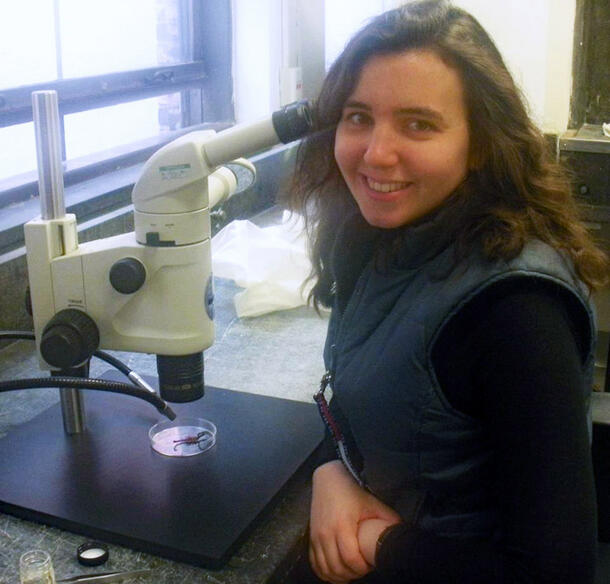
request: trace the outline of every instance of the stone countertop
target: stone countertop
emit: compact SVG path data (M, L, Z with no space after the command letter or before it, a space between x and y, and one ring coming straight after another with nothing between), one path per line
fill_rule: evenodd
M221 570L208 570L110 544L110 560L100 568L85 568L76 563L75 550L86 538L80 535L0 514L0 582L4 584L18 583L18 563L20 555L29 549L41 548L51 552L57 579L78 574L105 571L151 568L155 571L150 580L160 584L192 582L235 583L278 582L307 523L309 504L309 471L302 468L284 488L256 525L250 535ZM253 318L237 318L231 299L238 288L231 281L219 280L215 282L216 343L204 353L206 384L248 392L310 402L323 372L321 354L328 320L307 306ZM0 393L0 446L10 447L10 428L29 420L59 401L57 389L38 389ZM28 341L19 341L0 351L0 380L33 377L40 374L32 343ZM156 362L153 355L129 353L113 353L140 374L155 375ZM95 377L108 369L108 365L93 359L91 365L91 376Z

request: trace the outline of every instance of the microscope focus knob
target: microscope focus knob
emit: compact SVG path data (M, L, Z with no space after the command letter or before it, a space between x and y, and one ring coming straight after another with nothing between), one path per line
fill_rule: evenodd
M146 277L146 270L143 264L138 259L131 257L126 257L115 262L112 266L109 273L110 283L114 289L123 294L132 294L141 288L145 281Z
M45 361L51 366L63 369L75 367L87 361L99 347L99 330L93 319L81 310L73 309L64 309L55 314L45 327L43 331L40 343L40 352Z

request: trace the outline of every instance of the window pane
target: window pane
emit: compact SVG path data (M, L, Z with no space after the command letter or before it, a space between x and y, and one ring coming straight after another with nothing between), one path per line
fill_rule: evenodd
M154 136L162 132L179 128L181 116L179 92L171 95L157 97L83 112L67 115L65 117L66 152L68 160L102 151Z
M0 128L0 151L2 154L0 157L0 180L25 172L36 170L36 154L35 139L33 122L8 127Z
M151 67L163 64L174 64L182 61L179 20L179 0L106 0L102 2L84 2L80 0L63 0L60 4L60 24L61 30L63 78L71 78Z
M68 160L92 154L170 131L181 129L181 99L180 92L158 97L65 116L66 146ZM36 149L33 122L0 128L0 180L36 169Z
M64 79L70 79L184 63L192 59L188 2L181 0L105 0L101 2L86 0L19 0L8 3L0 20L0 90ZM117 153L106 151L129 145L136 147L138 142L182 127L182 92L63 116L65 149L68 161L91 155L109 156ZM0 128L0 180L36 170L36 152L33 123Z
M52 80L57 77L55 43L53 0L21 0L17 2L9 2L3 3L0 25L0 88L14 87Z
M77 0L20 0L6 3L0 19L0 88L16 87L59 79L65 79L179 63L190 60L190 52L184 55L181 22L180 0L107 0L100 2ZM56 32L61 39L60 63L57 56ZM55 3L58 7L59 25L57 32L55 24Z

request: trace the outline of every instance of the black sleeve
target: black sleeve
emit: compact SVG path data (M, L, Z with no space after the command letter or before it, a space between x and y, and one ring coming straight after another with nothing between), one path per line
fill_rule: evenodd
M444 330L433 351L433 364L443 390L453 406L481 420L492 443L496 460L492 487L499 505L503 536L497 541L443 539L420 529L401 526L389 533L378 553L378 570L394 576L386 581L427 583L450 582L456 584L529 583L593 583L596 554L596 504L583 385L582 358L587 346L587 327L582 308L576 308L556 285L532 285L521 281L507 285L498 285L489 294L481 295L458 313Z

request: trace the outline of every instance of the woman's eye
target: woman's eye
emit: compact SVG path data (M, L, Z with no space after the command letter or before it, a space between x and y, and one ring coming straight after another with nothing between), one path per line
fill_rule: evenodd
M431 123L425 120L412 120L406 123L406 127L409 131L420 132L428 132L436 130L436 127Z
M367 115L361 112L348 112L344 115L343 120L354 125L362 125L367 123L369 119Z

